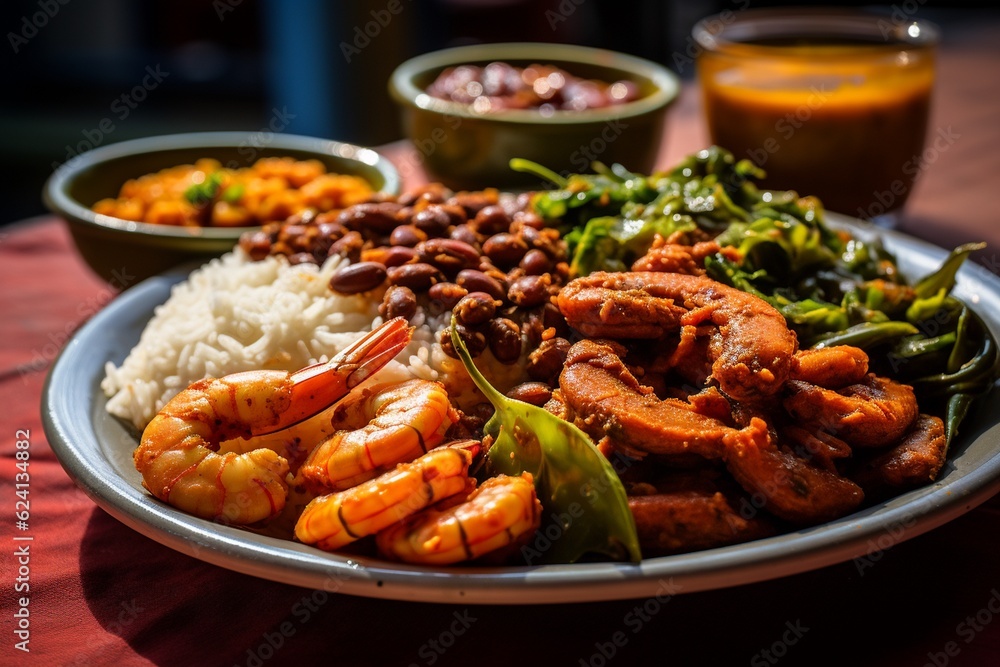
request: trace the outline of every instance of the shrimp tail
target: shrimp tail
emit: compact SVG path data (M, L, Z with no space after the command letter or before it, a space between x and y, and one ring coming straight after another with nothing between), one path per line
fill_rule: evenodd
M261 426L253 431L254 435L267 435L290 427L312 417L333 404L375 373L402 351L410 341L413 328L408 326L405 318L397 317L384 323L345 349L328 361L312 365L294 372L290 375L291 387L291 401L288 409L282 412L274 423Z

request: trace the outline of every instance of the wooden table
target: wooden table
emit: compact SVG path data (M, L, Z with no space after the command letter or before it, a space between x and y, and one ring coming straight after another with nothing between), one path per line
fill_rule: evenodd
M242 575L184 556L138 534L102 512L75 487L54 458L41 429L38 407L45 373L70 333L116 295L83 267L59 221L45 217L7 228L0 238L0 428L2 489L10 511L3 524L7 542L2 562L1 664L88 665L309 665L321 660L343 665L604 665L609 664L750 665L1000 665L1000 498L996 497L947 525L883 551L875 545L869 567L850 562L767 582L675 597L661 605L639 600L570 605L498 607L391 602L316 592ZM996 173L1000 173L1000 94L995 74L1000 54L1000 23L956 27L943 48L933 127L950 128L960 137L927 166L904 217L902 230L947 247L971 240L988 240L991 248L977 258L997 271ZM696 91L688 85L671 113L661 163L664 167L707 143ZM15 432L30 431L31 519L29 532L14 530ZM30 655L15 649L19 597L30 597ZM29 577L19 584L15 535L31 535ZM397 159L406 159L408 148L398 145L387 148Z

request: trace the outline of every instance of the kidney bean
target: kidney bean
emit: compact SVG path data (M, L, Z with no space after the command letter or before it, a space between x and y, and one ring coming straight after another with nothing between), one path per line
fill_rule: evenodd
M479 403L464 411L459 410L459 420L446 434L447 439L482 439L484 424L494 415L494 407L488 403Z
M244 252L254 261L259 261L268 256L272 245L272 241L270 237L266 232L260 230L242 234L239 241L239 245Z
M499 200L498 192L493 189L488 189L480 192L461 192L452 196L446 203L456 205L462 207L466 212L469 217L474 217L483 209L491 205L495 205Z
M485 292L495 299L502 301L506 296L506 291L503 284L495 278L481 271L473 269L466 269L459 272L456 279L456 283L461 286L472 292Z
M448 229L451 224L451 219L448 213L441 206L435 205L431 205L414 214L412 218L412 224L419 229L423 231L429 236L443 236L447 234Z
M388 278L391 284L407 287L416 292L424 292L437 283L445 281L445 277L437 267L423 262L416 262L393 267L387 270Z
M551 270L552 264L548 257L543 251L533 248L526 253L519 263L519 267L523 269L527 275L540 275Z
M487 339L483 332L466 326L457 322L455 326L459 336L464 343L470 354L473 357L480 355L487 347ZM449 328L444 330L439 333L439 341L444 352L449 356L455 358L459 357L452 344Z
M502 363L509 364L516 362L520 357L522 345L520 328L513 320L506 318L495 318L489 321L488 330L488 343L491 351L496 359Z
M527 371L529 376L533 379L553 384L556 380L564 365L570 346L569 341L564 338L558 337L543 341L528 355Z
M383 300L379 307L379 314L385 319L391 319L397 317L403 317L409 320L416 314L417 308L417 298L413 291L406 287L393 285L388 288L383 296Z
M353 262L358 261L365 242L360 233L356 231L350 231L331 245L328 252L328 256L339 255L346 257Z
M500 302L485 292L471 292L461 298L454 307L453 311L458 321L465 325L474 326L485 323L493 318Z
M467 214L464 208L455 204L443 203L439 207L449 215L451 225L454 226L465 224L468 218Z
M552 389L549 385L542 382L532 381L534 382L525 382L514 387L509 390L506 395L510 398L541 407L551 398L552 393Z
M357 262L337 269L329 280L331 289L342 294L356 294L370 290L381 285L388 273L385 266L376 262Z
M391 245L398 246L414 247L419 243L426 240L428 236L426 232L411 224L397 226L391 233L389 239Z
M551 284L551 278L547 273L536 276L525 276L513 281L508 291L508 299L516 305L525 308L529 308L541 305L549 301L548 288Z
M506 232L502 232L493 235L483 243L483 251L497 266L512 266L518 263L529 250L527 243L521 238Z
M399 197L399 202L405 206L412 206L421 200L436 203L444 202L447 198L451 196L451 192L443 185L434 181L434 183L429 183L409 191Z
M480 242L480 237L470 224L466 223L455 226L451 231L449 236L453 239L464 242L474 247L478 246Z
M285 224L281 229L278 236L278 240L288 242L291 246L291 242L305 235L306 231L306 227L298 224Z
M506 232L510 229L511 219L501 206L497 205L490 205L483 208L477 212L472 223L477 232L489 236L502 232Z
M569 335L570 329L566 320L556 304L550 301L544 304L542 311L542 322L546 330L550 328L554 329L557 336L566 337Z
M468 294L468 290L452 282L443 282L432 285L427 293L433 303L440 305L440 312L447 310L452 310L460 300Z
M391 246L386 255L384 262L387 267L393 267L411 263L418 261L418 256L417 251L413 248L402 246Z
M370 231L380 234L389 234L399 224L396 215L403 206L394 202L382 202L378 203L364 203L355 205L343 210L336 220L349 229L357 231Z
M311 263L316 264L317 262L313 254L306 252L298 252L289 256L288 259L289 264L294 265L306 263Z
M461 270L478 266L480 256L476 249L464 242L448 238L434 238L420 243L415 248L422 261L436 265L446 274L455 275Z
M521 211L515 215L515 222L519 222L528 227L536 229L542 229L546 224L544 219L536 213L532 211Z

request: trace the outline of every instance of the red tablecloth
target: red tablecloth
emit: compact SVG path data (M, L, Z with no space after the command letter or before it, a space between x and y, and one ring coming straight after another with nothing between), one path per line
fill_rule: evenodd
M241 575L182 555L134 532L100 510L74 486L51 453L40 424L39 403L44 376L68 334L115 296L78 259L62 225L49 217L1 230L0 241L0 484L8 510L3 523L4 555L0 557L2 605L0 664L75 665L304 665L323 661L347 665L519 664L572 665L639 664L1000 665L1000 498L995 498L945 526L874 555L867 569L851 562L773 581L710 592L680 595L661 606L643 600L573 605L488 607L403 603L316 592ZM994 175L1000 172L1000 89L995 85L1000 28L995 23L955 33L943 54L935 123L952 126L963 136L922 175L904 229L948 246L981 237L1000 247L996 217ZM695 93L689 88L672 112L663 161L665 165L706 142ZM15 527L16 440L30 441L30 516L26 531ZM19 651L17 629L27 623L30 654ZM26 622L19 618L22 598L28 599Z

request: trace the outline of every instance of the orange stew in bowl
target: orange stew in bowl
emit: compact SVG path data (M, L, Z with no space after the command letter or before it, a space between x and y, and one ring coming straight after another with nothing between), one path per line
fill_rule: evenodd
M536 109L545 115L558 111L581 111L586 109L601 108L629 102L641 97L638 85L632 81L622 80L611 83L596 80L579 78L555 66L535 64L522 68L499 62L494 62L484 67L465 65L445 69L427 89L428 94L437 98L470 105L475 112L484 113L513 109Z
M179 165L127 181L122 187L117 198L105 198L93 205L94 212L132 221L179 226L206 226L229 227L258 226L270 221L284 220L291 215L307 210L322 212L337 210L368 200L374 194L371 185L359 176L328 173L324 164L318 160L296 160L290 157L268 157L259 160L249 168L225 168L215 159L200 159L192 165Z

